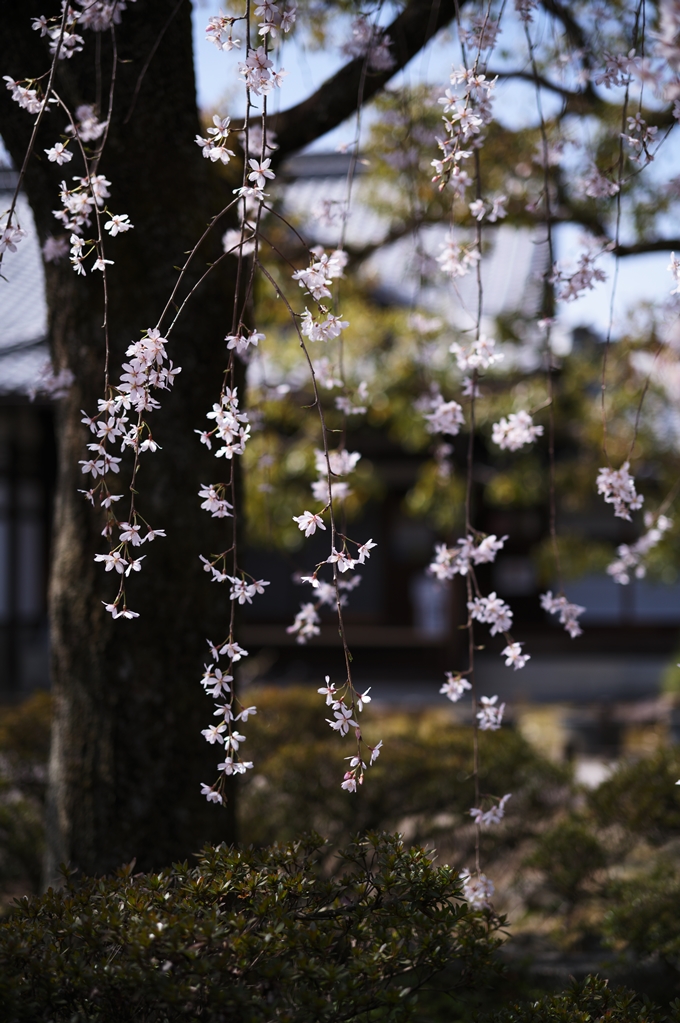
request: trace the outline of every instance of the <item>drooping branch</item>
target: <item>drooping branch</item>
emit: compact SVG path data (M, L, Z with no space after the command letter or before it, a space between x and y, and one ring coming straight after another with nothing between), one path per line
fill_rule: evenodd
M280 148L276 155L277 161L309 144L336 127L355 112L366 57L358 57L350 62L322 85L314 94L295 106L278 114L270 119L270 128L276 132ZM453 20L457 7L448 0L410 0L405 9L384 31L392 41L390 49L395 64L388 70L373 72L369 69L363 89L363 103L368 102L385 87L388 81L412 59L440 29ZM465 4L467 0L459 0L458 9Z

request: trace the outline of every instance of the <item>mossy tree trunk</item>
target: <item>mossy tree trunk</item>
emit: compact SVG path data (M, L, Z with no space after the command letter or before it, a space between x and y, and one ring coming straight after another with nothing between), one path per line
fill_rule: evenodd
M111 600L118 582L92 559L107 548L100 534L103 522L77 491L90 485L79 469L89 437L79 410L92 414L103 391L102 275L75 276L68 262L47 267L49 324L56 368L71 367L76 381L59 409L59 462L50 599L54 717L49 806L49 875L64 861L90 873L110 870L136 857L139 868L150 869L190 855L208 840L234 839L233 800L223 813L200 797L199 782L214 780L215 752L199 736L213 709L198 685L207 638L223 633L229 594L208 582L197 556L226 546L196 498L200 484L216 478L215 462L194 435L219 392L233 297L233 268L224 261L191 300L171 338L169 355L183 369L172 392L157 392L163 407L149 417L154 437L163 450L143 458L139 481L139 509L152 526L167 530L167 538L145 546L144 570L129 581L130 606L140 613L140 619L113 621L101 602ZM116 32L118 53L114 113L101 170L111 182L110 209L129 215L135 230L107 241L107 255L116 261L110 269L111 379L116 382L125 346L155 324L176 280L176 271L212 216L231 199L230 186L201 155L193 140L199 129L195 95L189 3L182 5L168 26L139 91L132 117L125 123L140 72L174 5L155 0L130 6ZM48 163L42 150L58 140L67 118L55 108L45 118L25 182L41 239L60 228L51 211L59 207L58 182L80 171L78 156L62 169ZM46 13L43 3L12 5L3 15L0 67L15 78L42 73L49 64L46 45L30 29L29 16ZM59 65L56 87L71 106L96 100L92 36L85 53ZM17 166L21 165L33 118L13 104L3 89L0 129ZM196 259L196 275L218 256L221 224ZM105 98L111 71L110 36L101 37L103 94ZM5 264L11 287L11 255Z

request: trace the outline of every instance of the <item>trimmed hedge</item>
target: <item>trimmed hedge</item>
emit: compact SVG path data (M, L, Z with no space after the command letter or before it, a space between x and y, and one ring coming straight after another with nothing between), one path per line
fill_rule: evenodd
M574 981L568 989L558 994L547 995L536 1001L507 1006L501 1011L486 1019L485 1023L676 1023L680 1018L680 1002L673 1002L666 1011L659 1009L647 999L626 988L609 987L607 981L597 976L590 976L580 982Z
M417 993L445 973L446 990L457 991L483 982L503 922L488 911L471 911L462 897L460 879L450 867L435 867L423 849L406 849L399 836L371 835L345 848L331 874L323 869L327 846L317 837L262 850L206 847L194 869L183 863L158 874L131 875L129 869L107 879L67 879L64 889L52 890L40 898L20 900L9 918L0 925L0 1003L6 1023L86 1023L170 1022L176 1020L319 1023L343 1020L406 1020L412 1015Z

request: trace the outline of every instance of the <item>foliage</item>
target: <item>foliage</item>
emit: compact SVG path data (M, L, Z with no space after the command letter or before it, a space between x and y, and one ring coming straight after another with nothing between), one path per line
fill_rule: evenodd
M545 872L553 889L570 904L575 902L578 897L595 873L606 865L606 855L601 842L584 821L570 816L546 831L539 837L536 848L526 861L527 865L535 867Z
M0 711L0 895L10 893L15 895L39 891L44 845L44 824L43 815L50 728L51 702L49 694L40 692L17 706L3 707Z
M558 994L547 995L533 1003L508 1005L491 1017L494 1023L594 1023L604 1021L612 1023L660 1023L680 1018L680 1003L673 1003L669 1016L634 992L625 988L610 988L606 980L596 976L589 976L581 982L573 981L567 990Z
M447 966L447 982L454 990L483 980L502 922L488 911L471 912L461 895L462 883L450 867L435 867L422 849L407 850L399 838L374 834L353 843L340 854L338 871L327 877L319 869L325 843L316 836L260 851L205 847L195 868L180 863L161 873L132 876L130 867L107 879L67 879L64 890L49 890L42 898L18 902L10 920L0 926L0 1000L11 1023L45 1018L57 1023L200 1020L290 1021L316 1023L345 1019L406 1020L412 1015L417 993Z
M658 750L654 755L629 763L623 763L612 776L589 795L589 802L597 824L602 827L618 824L631 834L658 844L680 834L680 800L675 783L680 771L680 751L676 748Z
M680 874L677 863L664 856L652 868L639 872L635 877L610 885L609 894L611 907L604 921L605 932L616 946L632 949L638 957L659 956L676 969L680 969L680 935L678 927L680 916Z

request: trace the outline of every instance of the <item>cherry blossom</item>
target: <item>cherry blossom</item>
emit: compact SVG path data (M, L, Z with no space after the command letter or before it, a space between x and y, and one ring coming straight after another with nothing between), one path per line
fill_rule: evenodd
M530 654L522 654L522 648L523 644L519 642L514 642L507 645L502 652L502 656L506 658L505 662L506 666L511 667L515 670L522 669L530 658Z
M96 140L102 136L108 125L108 121L99 122L94 105L87 104L83 104L76 108L75 115L77 134L80 141L85 143ZM64 128L65 134L73 136L76 134L73 125L69 124Z
M312 513L308 511L304 511L302 515L298 516L293 516L293 520L297 523L300 530L304 532L306 537L314 534L317 528L323 530L327 529L320 515Z
M229 51L235 48L240 48L241 40L233 38L233 28L234 18L226 17L221 10L219 15L210 17L205 31L206 39L210 42L217 46L219 50Z
M473 875L468 871L464 869L459 875L463 883L463 895L466 900L473 909L478 909L489 908L491 899L495 891L495 887L493 883L485 874L481 873Z
M251 159L248 161L251 171L248 175L248 179L254 182L257 187L262 188L265 186L267 179L274 179L276 174L270 169L271 159L268 158L263 160Z
M47 262L57 262L62 259L69 252L69 245L65 237L55 238L49 235L42 247L43 258Z
M465 692L471 690L471 683L469 682L459 674L455 674L451 672L445 672L447 682L443 683L439 691L442 694L447 696L447 698L453 702L457 702L464 696Z
M298 633L296 639L298 643L302 644L306 643L307 639L320 634L320 630L318 626L320 619L315 606L313 603L302 604L299 610L292 625L287 627L287 633L292 634Z
M495 351L495 340L482 335L478 339L472 342L469 346L465 347L456 342L451 345L449 351L456 356L457 363L460 370L467 374L473 371L486 370L500 361L504 358L503 354Z
M327 563L333 564L337 564L338 570L343 573L354 568L358 561L352 559L344 550L338 551L332 546L331 553L327 559Z
M350 727L359 728L358 723L354 720L352 709L347 707L344 703L336 703L334 706L334 720L326 719L327 722L333 730L337 731L342 735L346 735Z
M302 314L300 329L302 334L312 342L321 341L327 342L332 339L340 336L341 332L349 326L349 322L341 320L338 316L327 314L322 321L315 320L309 310L305 309L303 316Z
M425 414L428 432L434 434L440 433L455 437L460 431L460 427L465 424L462 408L456 401L445 402L439 393L432 398L432 411Z
M642 507L644 497L636 493L635 482L629 473L630 462L626 461L618 471L607 467L601 468L596 481L598 490L598 494L602 494L606 503L615 505L615 516L631 521L630 511L637 510Z
M370 558L370 551L378 545L370 539L358 546L357 553L357 563L363 565L366 560Z
M512 793L506 793L499 801L496 805L485 811L479 808L471 808L469 812L476 824L483 826L487 826L499 823L505 815L505 807L507 802L511 797Z
M49 162L55 162L60 166L70 161L73 155L67 148L68 143L64 144L64 143L57 142L52 148L43 150L47 155Z
M113 237L120 233L124 233L133 228L134 225L131 223L127 214L119 214L117 215L110 215L111 219L105 224L105 228L111 235Z
M479 700L481 707L476 716L479 722L479 729L483 731L490 730L495 731L500 729L505 708L505 702L496 707L498 696L488 697L482 696Z
M18 226L9 226L4 229L0 235L0 255L6 251L16 252L18 243L26 236L26 232Z
M480 253L473 247L458 244L451 237L443 246L440 254L437 259L442 271L454 279L467 275L481 259Z
M456 574L467 575L471 565L493 562L498 551L502 549L507 536L498 539L495 534L491 534L477 544L472 536L459 540L457 546L450 548L443 544L436 546L435 560L429 565L429 571L442 581L452 579Z
M501 449L516 451L522 447L532 443L539 436L543 435L543 426L534 426L532 417L525 411L509 414L508 419L504 417L492 427L492 439L494 443L499 445Z
M579 297L585 292L593 289L596 283L606 281L606 273L594 264L600 253L586 252L579 257L576 270L571 272L555 264L551 278L551 282L557 285L557 293L559 298L565 301L573 301Z
M221 497L218 490L215 485L202 485L202 489L198 491L198 496L204 498L201 508L210 512L213 518L218 518L231 517L233 509L232 505L225 499Z
M205 783L201 783L201 795L204 795L209 802L214 802L222 805L224 801L222 795L211 786Z
M19 81L14 81L10 76L4 75L3 79L6 83L6 88L12 92L12 100L18 104L21 108L26 109L29 114L36 115L42 110L45 101L39 97L38 90L27 86L22 85Z
M365 15L359 15L351 23L351 36L341 47L343 53L348 56L356 58L367 57L369 68L374 71L380 71L389 70L395 63L389 49L391 42L389 35L384 34L382 29L378 25L373 25Z
M630 581L631 570L636 578L641 580L646 574L646 567L643 562L649 551L658 544L662 537L672 526L672 520L664 515L659 515L654 522L654 517L647 513L644 520L648 530L632 545L625 544L617 546L617 558L608 566L606 571L618 584L627 585Z
M541 607L550 614L558 614L560 624L564 625L565 629L573 639L583 634L577 619L586 609L585 607L569 602L565 596L553 597L551 590L540 596Z

